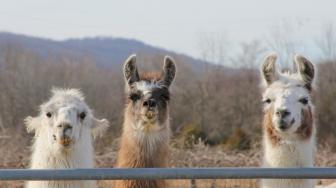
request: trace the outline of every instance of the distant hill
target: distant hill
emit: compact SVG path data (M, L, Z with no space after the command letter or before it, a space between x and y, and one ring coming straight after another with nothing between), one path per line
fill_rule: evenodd
M18 45L28 49L42 56L50 54L63 54L63 53L81 56L82 55L87 55L95 60L99 65L111 67L122 64L129 55L134 53L153 54L160 54L164 55L167 54L181 58L196 65L202 65L204 62L183 54L178 54L172 51L152 46L137 40L120 38L106 37L96 37L76 39L71 39L60 41L23 35L4 32L0 32L0 47L10 44Z

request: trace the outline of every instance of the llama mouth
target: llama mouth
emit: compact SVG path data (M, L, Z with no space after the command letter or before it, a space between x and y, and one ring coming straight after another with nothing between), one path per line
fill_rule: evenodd
M155 119L155 118L157 114L156 113L152 111L148 111L145 115L148 120L152 120Z
M295 119L293 119L288 123L286 122L281 120L279 123L279 127L280 131L285 131L289 129L295 122Z
M284 120L280 120L278 123L277 129L282 132L283 132L287 130L288 130L291 124L289 124L285 121Z
M72 140L70 138L66 137L61 139L60 138L59 144L60 144L65 147L68 147L72 142Z

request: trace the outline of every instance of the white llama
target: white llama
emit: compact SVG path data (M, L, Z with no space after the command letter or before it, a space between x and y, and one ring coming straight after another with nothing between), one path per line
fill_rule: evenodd
M108 121L104 119L98 120L94 117L90 109L85 102L83 95L78 89L52 89L52 96L48 102L44 103L40 106L40 114L36 117L26 117L25 122L28 132L34 132L35 136L32 148L33 150L31 162L31 169L55 169L78 168L93 168L94 164L93 154L92 137L101 135L108 127ZM96 187L96 181L29 181L25 187L32 188L92 188Z
M281 73L277 71L275 64L277 58L276 54L270 54L265 59L261 69L261 73L265 82L263 95L264 111L264 117L263 124L264 136L263 140L264 144L264 157L263 166L276 168L285 167L313 167L315 146L315 127L313 119L313 105L311 100L311 96L314 76L314 67L312 63L304 57L299 55L294 55L294 65L297 71L291 74L290 72ZM296 180L290 179L281 179L277 180L271 179L261 181L262 188L310 188L314 187L314 181L303 179Z

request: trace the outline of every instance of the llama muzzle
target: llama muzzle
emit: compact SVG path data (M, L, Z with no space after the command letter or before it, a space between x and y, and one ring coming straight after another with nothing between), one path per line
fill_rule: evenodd
M145 114L148 119L150 119L150 120L155 118L156 117L156 113L155 112L150 110L151 111L149 111Z
M63 137L59 140L59 144L60 144L66 147L70 145L72 142L72 141L69 137L65 136Z

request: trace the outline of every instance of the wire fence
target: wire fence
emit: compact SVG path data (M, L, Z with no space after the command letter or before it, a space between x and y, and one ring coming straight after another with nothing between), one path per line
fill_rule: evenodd
M201 179L336 179L336 168L131 168L127 169L119 168L95 168L93 169L25 169L4 169L0 170L0 180L77 180L111 180L134 179L147 179L151 180L156 179L194 179L192 180Z

